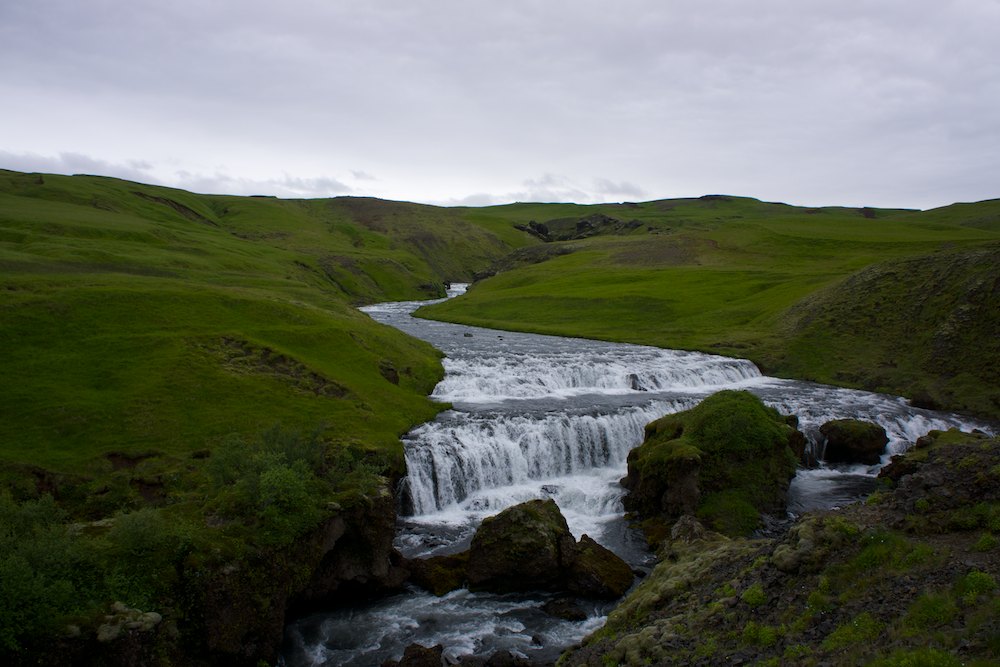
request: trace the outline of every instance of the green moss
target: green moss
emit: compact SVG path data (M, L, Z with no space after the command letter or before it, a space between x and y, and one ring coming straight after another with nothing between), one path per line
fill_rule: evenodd
M867 667L960 667L964 664L958 657L936 648L916 648L914 649L897 649L887 656L867 663Z
M742 601L752 608L758 607L766 602L766 597L762 586L759 582L750 586L742 593L740 597Z
M996 579L991 575L985 572L974 570L963 577L955 584L955 594L962 600L965 605L970 606L975 604L981 595L992 593L997 587Z
M925 593L915 600L908 610L902 621L902 625L905 633L910 634L922 633L935 628L951 623L958 614L958 609L952 596L946 592L938 593Z
M823 640L822 647L826 650L836 650L851 647L856 647L875 640L880 634L884 628L883 624L878 621L868 612L864 612L848 622L838 627Z
M755 395L742 391L723 391L709 396L692 409L657 420L649 425L644 443L629 455L630 495L627 506L651 517L664 510L661 499L668 487L691 488L691 493L666 510L669 519L687 510L687 503L697 502L697 516L712 529L728 535L747 535L759 526L759 513L780 507L788 481L794 473L796 460L787 444L794 431L776 411L767 407ZM692 483L691 476L696 476L697 484Z
M725 491L708 495L702 499L702 503L697 512L698 519L711 529L726 535L748 535L760 526L760 516L756 508L748 502L740 491Z
M741 634L741 638L744 644L763 647L769 647L774 645L778 639L778 631L773 627L766 625L759 624L754 621L748 621L745 625Z
M973 550L981 552L986 552L991 551L996 548L999 542L995 536L990 533L983 533L973 546Z

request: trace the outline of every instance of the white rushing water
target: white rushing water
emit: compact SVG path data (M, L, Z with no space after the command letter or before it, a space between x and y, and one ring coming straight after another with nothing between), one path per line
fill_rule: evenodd
M408 474L401 490L404 514L396 545L409 558L465 549L481 519L527 499L553 497L577 538L586 533L639 567L650 557L623 519L621 477L625 476L627 453L641 442L646 422L691 407L707 395L723 389L748 389L784 414L794 414L810 440L814 458L823 458L819 425L834 418L855 418L876 422L886 429L890 441L885 459L904 450L930 429L990 429L986 424L956 415L916 409L897 397L766 377L750 361L642 346L497 331L416 319L410 315L422 302L402 302L364 308L371 317L428 341L443 351L446 375L431 396L454 407L413 430L403 438ZM500 647L537 658L572 643L601 623L599 606L585 623L559 621L539 613L539 597L493 596L458 592L441 599L417 592L380 603L366 612L317 616L290 629L286 660L292 665L379 664L387 657L398 657L409 642L444 643L454 657L468 652L483 656ZM790 489L789 512L842 505L870 491L878 466L827 466L820 463L816 468L800 470ZM413 606L423 609L424 620L414 620ZM450 296L464 292L460 285Z

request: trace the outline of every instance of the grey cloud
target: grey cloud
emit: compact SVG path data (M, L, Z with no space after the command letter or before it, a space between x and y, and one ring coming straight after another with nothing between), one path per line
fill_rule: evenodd
M323 198L353 193L354 189L331 177L306 178L294 177L287 174L280 178L264 179L252 179L219 172L209 175L181 171L176 174L176 186L202 193L220 193L245 195L268 194L289 198Z
M131 164L117 155L135 156L132 172L174 178L150 165L174 165L208 187L272 187L275 193L346 192L343 181L322 183L326 164L365 165L366 171L335 171L359 191L391 198L452 201L470 191L471 197L590 198L690 195L721 191L816 204L863 200L870 205L931 205L998 195L983 173L1000 173L1000 46L995 38L1000 6L995 0L841 2L788 0L624 0L615 4L574 1L390 0L374 3L335 3L310 0L269 1L38 0L0 3L1 124L19 129L4 138L7 151L90 154L119 170ZM565 177L518 184L518 174L547 172ZM671 190L646 193L634 184L669 184ZM265 178L275 163L295 176ZM232 165L216 176L211 164Z
M0 150L0 167L18 171L69 174L85 174L110 176L123 179L150 183L156 180L149 172L151 165L147 162L140 160L130 160L123 163L114 163L78 153L64 152L54 156L47 156L26 152L22 153Z

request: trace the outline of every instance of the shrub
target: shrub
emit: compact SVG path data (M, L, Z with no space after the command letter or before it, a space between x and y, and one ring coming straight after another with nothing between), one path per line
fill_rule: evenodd
M766 601L766 597L762 585L758 582L749 587L742 593L741 598L746 604L752 608L758 607Z
M903 625L912 633L918 633L950 623L959 612L950 594L945 593L926 593L922 595L913 603L903 619Z
M963 663L959 658L944 651L932 648L920 648L918 649L900 649L895 651L888 656L868 663L868 667L960 667Z
M62 522L66 517L50 496L18 504L7 494L0 494L0 614L0 654L22 652L33 639L51 634L67 616L84 610L93 588L94 557L83 542L68 531Z
M320 440L318 431L306 437L297 432L274 427L254 439L231 438L213 455L208 469L217 493L217 506L220 512L255 529L254 537L259 543L268 545L287 544L315 525L322 519L324 502L333 492L335 485L345 483L348 478L358 483L353 486L370 485L371 472L348 452L342 450L328 462L326 444Z
M870 613L864 612L850 621L838 627L823 640L822 647L827 650L834 650L853 646L869 642L877 638L884 627Z

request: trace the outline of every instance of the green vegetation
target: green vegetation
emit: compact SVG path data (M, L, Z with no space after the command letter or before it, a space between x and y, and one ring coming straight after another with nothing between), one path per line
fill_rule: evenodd
M994 333L1000 328L1000 298L996 269L1000 262L1000 200L950 206L926 212L835 208L808 209L742 198L713 196L692 200L672 200L629 205L496 207L481 214L506 215L517 225L529 217L548 227L569 217L581 222L600 214L639 225L604 225L594 235L546 244L547 252L526 253L521 264L506 261L498 274L477 284L465 297L422 309L422 316L477 325L640 343L750 357L768 373L905 394L927 404L1000 416L1000 343Z
M741 391L722 391L710 396L692 409L664 417L647 425L645 442L629 454L629 475L624 484L630 490L625 506L648 519L664 514L670 520L686 513L695 513L709 528L730 535L747 535L759 525L761 513L781 507L788 482L796 468L796 458L789 446L795 431L777 411L766 406L755 395Z
M0 487L3 497L0 545L6 606L0 621L0 654L21 661L30 647L44 646L70 623L91 639L99 620L117 603L123 620L137 609L167 613L195 652L205 643L206 583L227 565L246 573L247 582L223 581L243 596L268 562L261 555L291 548L330 518L382 500L386 481L403 473L401 434L442 409L426 397L442 373L437 351L373 321L354 307L363 302L443 296L446 281L467 280L516 246L534 242L530 235L489 220L469 220L470 211L364 199L300 200L202 195L101 177L24 174L0 170L0 339L7 351L0 400ZM255 604L280 608L304 571L257 582ZM296 559L318 558L313 550L300 547L288 563Z

